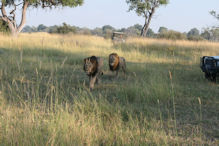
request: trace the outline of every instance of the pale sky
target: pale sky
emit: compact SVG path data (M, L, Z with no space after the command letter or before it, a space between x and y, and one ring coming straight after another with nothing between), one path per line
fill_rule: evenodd
M90 28L101 27L104 25L110 25L118 29L124 27L128 27L138 23L139 24L144 25L144 18L139 16L134 12L128 12L128 6L125 0L84 0L84 5L79 7L73 8L60 8L43 10L39 8L37 9L33 8L29 8L27 14L27 21L26 25L34 26L38 26L39 24L43 24L47 26L56 25L60 25L64 22L71 25L82 27L86 27ZM209 14L209 11L216 10L219 14L219 0L170 0L170 3L166 6L162 6L158 8L151 22L150 26L156 33L161 25L162 26L175 30L183 32L187 32L191 29L195 27L200 30L203 28L210 27L218 24L219 22Z

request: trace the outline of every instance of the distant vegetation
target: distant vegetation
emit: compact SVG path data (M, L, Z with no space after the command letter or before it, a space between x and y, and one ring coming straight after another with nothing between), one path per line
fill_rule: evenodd
M49 27L42 24L36 27L32 26L25 26L22 32L30 33L33 32L45 32L52 33L65 34L69 33L80 34L91 35L100 36L106 38L111 38L113 32L116 31L123 32L128 36L133 36L135 37L140 35L142 30L143 26L138 24L131 26L127 28L117 29L109 25L106 25L101 28L90 29L88 28L81 28L76 26L72 26L65 23L64 23L60 26L55 25L53 26L49 26ZM160 27L160 28L156 34L152 29L148 29L146 37L153 38L161 38L173 40L192 40L197 41L204 40L215 41L219 41L219 28L215 27L203 29L201 32L196 28L191 29L189 32L182 33L177 31L171 30L165 27Z

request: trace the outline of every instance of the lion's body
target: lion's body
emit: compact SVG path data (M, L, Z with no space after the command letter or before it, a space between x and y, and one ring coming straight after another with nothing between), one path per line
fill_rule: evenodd
M94 84L97 82L98 83L100 79L98 78L103 74L102 69L103 63L103 59L99 57L93 56L89 57L84 59L84 70L89 77L90 87L89 85L90 89L93 89L94 88Z
M118 76L118 73L120 69L122 69L125 75L126 71L126 62L124 57L119 57L118 54L114 53L113 53L109 55L109 66L110 70L114 72L115 70L116 72L116 76Z

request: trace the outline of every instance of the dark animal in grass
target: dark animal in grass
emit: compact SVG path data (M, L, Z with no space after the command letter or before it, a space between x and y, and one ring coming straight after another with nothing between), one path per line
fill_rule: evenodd
M118 76L118 74L119 70L120 70L122 69L125 75L126 73L126 62L124 57L119 57L117 53L113 53L109 55L109 66L110 70L114 72L115 70L116 72L116 76Z
M94 84L97 83L101 82L100 81L100 76L103 75L102 69L103 63L103 59L99 57L93 56L89 57L84 59L84 70L88 76L89 78L89 88L92 90L94 88Z

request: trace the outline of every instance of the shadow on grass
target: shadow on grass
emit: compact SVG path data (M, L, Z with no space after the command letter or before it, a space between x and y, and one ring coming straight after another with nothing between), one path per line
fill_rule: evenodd
M125 77L121 71L118 78L115 78L115 74L109 71L107 62L108 58L104 58L104 73L101 84L95 86L95 90L90 93L87 88L88 84L88 78L83 71L83 58L88 57L81 54L66 53L53 49L46 49L42 50L38 49L32 50L11 50L0 48L0 72L1 90L9 102L21 102L19 101L42 102L49 104L68 102L74 104L74 99L77 99L85 92L98 100L103 97L112 105L119 105L119 110L121 110L125 120L127 120L127 113L131 113L133 117L140 117L142 115L148 119L157 119L166 121L173 118L172 98L175 97L177 124L178 128L183 127L192 126L200 124L199 113L200 115L198 97L202 102L202 116L201 122L206 136L214 138L218 138L218 122L217 117L219 117L218 108L218 94L219 96L218 84L214 84L209 82L203 78L203 74L197 64L188 65L157 63L135 63L127 62L128 73ZM172 74L173 91L171 87L171 81L169 75L169 70Z

